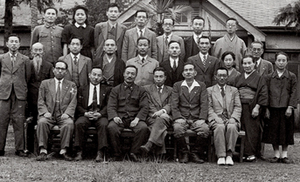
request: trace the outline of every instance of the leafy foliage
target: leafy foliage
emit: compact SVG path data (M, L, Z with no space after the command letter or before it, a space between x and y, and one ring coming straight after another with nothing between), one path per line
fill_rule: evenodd
M279 11L278 15L274 18L273 23L277 24L275 25L286 24L286 27L289 27L294 26L298 32L299 30L300 32L300 1L298 0L297 2L291 3L286 6L279 9Z

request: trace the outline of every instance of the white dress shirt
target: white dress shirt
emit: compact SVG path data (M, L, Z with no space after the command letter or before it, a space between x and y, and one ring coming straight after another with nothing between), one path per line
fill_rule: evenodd
M188 89L190 94L190 92L195 88L193 87L199 86L200 88L200 85L198 84L199 83L194 80L191 86L189 87L187 84L186 80L184 80L181 85L182 86L186 86Z
M90 106L93 102L94 87L96 87L97 93L97 105L100 105L100 84L99 84L95 86L91 83L90 82L89 89L89 93L88 106Z

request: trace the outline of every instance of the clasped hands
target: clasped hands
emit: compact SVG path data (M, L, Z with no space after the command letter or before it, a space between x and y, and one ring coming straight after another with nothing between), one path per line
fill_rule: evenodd
M48 119L52 119L52 117L51 113L47 112L43 115L43 116ZM62 114L60 118L62 119L60 120L64 120L70 117L69 115L64 113L65 114Z
M131 128L135 127L138 123L139 122L139 118L136 118L130 122L130 126ZM114 117L113 119L116 124L119 125L123 123L122 119L119 117Z
M85 112L84 115L86 117L90 119L88 120L97 120L102 116L101 113L97 112L89 111L90 112Z

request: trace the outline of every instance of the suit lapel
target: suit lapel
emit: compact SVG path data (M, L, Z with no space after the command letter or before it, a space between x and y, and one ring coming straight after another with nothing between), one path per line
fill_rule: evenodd
M72 75L72 59L70 54L69 53L66 57L65 61L68 65L68 70L70 75Z
M190 93L190 99L188 100L192 101L193 99L197 94L199 92L200 86L195 86L191 92Z
M207 70L209 66L210 68L210 65L212 61L211 57L208 55L206 62L205 68L202 62L202 64L206 73Z
M54 78L52 79L51 79L49 87L50 92L52 96L53 103L55 104L56 94L56 87Z
M107 38L107 35L109 23L107 21L107 25L106 26L102 26L102 32L104 40L108 39Z
M79 68L79 72L80 74L86 62L85 57L84 59L83 55L80 55L80 58L78 62Z
M163 41L163 36L162 36L158 38L158 45L157 43L160 53L161 51L162 56L163 54L163 50L164 52L163 45L164 42Z
M216 84L214 87L213 85L213 89L214 89L213 93L216 93L214 95L215 97L223 108L223 98L221 94L220 90Z
M21 53L17 53L17 55L14 67L13 68L13 72L12 70L13 73L18 70L18 69L23 62L24 61L20 54Z
M162 104L161 99L155 84L154 83L151 87L151 91L154 99L161 108Z
M120 37L122 32L122 29L119 25L119 23L116 24L117 32L117 33L116 37L117 35L116 39L117 41Z
M60 100L62 104L63 97L64 99L65 97L65 96L69 88L69 84L67 84L67 81L66 83L65 78L62 83L61 96Z
M4 64L8 67L11 72L13 68L12 67L12 61L10 57L9 53L6 53L3 60Z
M181 88L182 94L186 99L186 100L190 101L189 91L187 87L185 86L180 86ZM181 83L182 83L182 82L181 81Z
M197 54L198 59L194 62L196 62L196 66L197 66L204 72L205 72L205 68L204 67L203 62L199 54ZM198 74L199 74L199 73L198 72Z

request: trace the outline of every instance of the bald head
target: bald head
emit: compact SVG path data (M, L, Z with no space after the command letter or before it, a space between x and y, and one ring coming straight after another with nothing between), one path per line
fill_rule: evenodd
M38 57L36 56L42 57L43 53L43 45L40 43L38 42L32 45L31 53L33 57Z

